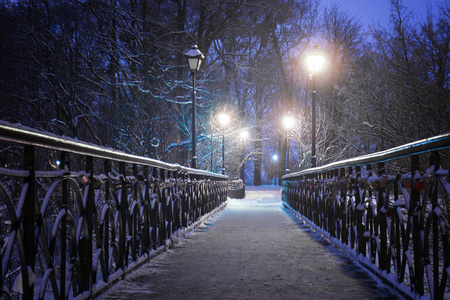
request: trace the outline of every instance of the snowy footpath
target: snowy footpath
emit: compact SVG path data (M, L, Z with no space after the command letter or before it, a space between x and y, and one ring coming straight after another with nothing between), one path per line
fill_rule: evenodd
M98 299L336 299L399 299L390 290L377 282L340 252L303 224L281 205L281 188L274 186L262 186L260 187L247 187L247 195L245 199L229 199L225 209L209 218L195 230L183 237L169 250L154 258L101 295Z

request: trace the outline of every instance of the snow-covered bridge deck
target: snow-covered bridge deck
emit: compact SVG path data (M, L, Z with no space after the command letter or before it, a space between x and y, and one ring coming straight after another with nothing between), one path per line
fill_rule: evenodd
M108 291L100 296L101 299L347 299L396 299L397 297L352 262L282 207L280 187L270 186L248 187L246 199L229 199L226 208L219 213L211 217L194 231L182 238L169 250L153 259L118 283Z

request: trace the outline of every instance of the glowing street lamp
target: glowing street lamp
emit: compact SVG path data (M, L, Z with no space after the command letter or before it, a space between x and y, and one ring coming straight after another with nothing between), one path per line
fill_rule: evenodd
M295 123L295 119L292 115L288 113L288 114L284 116L283 121L283 125L285 128L287 132L286 133L286 174L290 173L289 172L289 131L294 127Z
M196 149L197 151L196 130L196 98L195 81L195 77L200 67L201 63L205 56L199 50L197 45L193 45L192 49L185 53L185 57L187 58L189 67L193 78L192 103L192 158L191 167L196 168L197 158Z
M295 124L295 119L289 112L288 114L284 116L282 122L285 129L289 130L293 128Z
M273 164L276 168L277 170L276 164L278 160L279 159L278 154L273 154L272 157ZM278 177L277 173L278 173L276 170L273 178L273 184L276 185L277 179L277 175Z
M249 137L249 133L247 130L243 130L240 132L240 136L243 142L243 160L241 172L241 178L245 186L245 142L248 138Z
M231 119L230 120L230 115L224 112L223 112L219 114L218 119L220 124L224 126L228 125L230 123Z
M312 138L311 161L311 167L316 167L316 119L316 115L315 117L316 111L315 107L316 95L316 88L315 75L321 70L325 63L325 57L319 53L317 43L314 47L314 51L306 58L307 65L310 71L310 77L312 81Z
M323 55L321 55L318 51L318 46L316 43L314 46L314 50L307 58L307 63L308 67L311 72L311 75L315 75L317 73L321 70L325 63L325 59Z
M249 136L249 132L246 130L242 130L240 133L240 135L241 139L246 140Z
M231 120L229 114L228 114L224 112L222 113L220 113L218 117L219 122L222 127L222 138L223 136L222 143L222 174L225 175L225 149L224 151L225 146L225 142L224 137L225 127L229 124Z

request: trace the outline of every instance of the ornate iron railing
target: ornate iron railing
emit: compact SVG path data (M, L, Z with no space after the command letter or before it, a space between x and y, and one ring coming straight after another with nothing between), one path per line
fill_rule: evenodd
M308 223L350 253L362 264L407 297L414 297L425 295L433 299L450 299L450 246L449 242L450 190L448 164L450 141L450 134L445 134L392 149L290 174L283 177L283 203Z
M62 299L92 296L94 291L106 286L135 266L140 264L157 251L161 251L171 239L195 222L202 216L221 206L227 199L227 177L220 175L170 164L45 133L5 122L0 122L0 217L2 298L47 298Z

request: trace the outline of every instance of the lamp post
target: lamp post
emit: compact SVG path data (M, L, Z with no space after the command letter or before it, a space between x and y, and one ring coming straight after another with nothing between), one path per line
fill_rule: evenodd
M318 46L317 43L314 47L314 50L306 59L307 64L310 71L310 77L312 81L312 138L311 161L311 167L316 167L316 110L315 106L316 98L316 87L315 76L317 73L323 66L325 62L325 57L318 52Z
M245 142L249 135L248 131L246 130L244 130L240 132L240 136L243 142L243 160L241 172L241 178L243 182L244 186L245 184Z
M195 77L200 67L201 63L204 58L204 56L199 50L197 45L193 45L191 50L185 53L185 58L186 56L188 62L189 68L191 72L193 80L192 101L192 157L191 168L197 168L197 156L196 152L197 148L196 133L196 96L195 81Z
M293 127L295 123L295 121L294 117L290 114L289 113L283 117L283 126L285 127L286 131L286 174L289 174L289 133L290 131Z
M276 185L276 181L278 177L278 171L276 166L274 166L275 170L275 173L273 177L273 182L274 180L273 184ZM278 160L278 156L277 154L273 154L272 156L272 160L274 164L275 165Z
M210 171L213 172L213 155L214 151L213 142L213 131L211 128L211 152L210 167Z
M219 123L221 124L222 128L222 174L225 175L225 133L225 126L229 124L230 120L230 116L227 113L223 112L224 113L220 113L218 117L219 119Z

